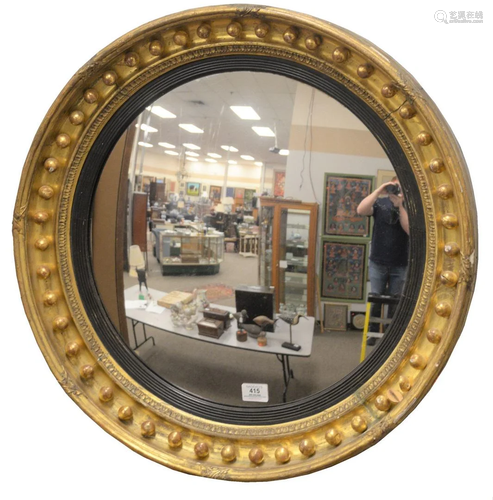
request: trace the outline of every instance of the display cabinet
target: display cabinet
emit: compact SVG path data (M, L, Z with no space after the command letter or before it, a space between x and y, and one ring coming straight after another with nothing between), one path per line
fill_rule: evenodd
M223 260L224 244L224 234L216 231L205 234L201 232L173 230L163 230L157 234L159 244L156 245L157 255L163 275L188 274L188 275L201 274L215 274L219 272L220 264Z
M315 308L315 271L317 232L318 203L306 203L278 198L261 197L260 202L259 283L264 286L274 286L276 295L276 311L279 312L283 307L313 316Z

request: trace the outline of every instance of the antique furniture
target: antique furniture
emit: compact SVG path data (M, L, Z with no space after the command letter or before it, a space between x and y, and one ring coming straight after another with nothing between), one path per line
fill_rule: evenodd
M85 412L118 440L152 460L187 473L231 480L254 481L286 478L320 470L356 455L378 441L410 414L434 383L458 341L472 297L476 277L477 227L474 199L465 161L451 130L430 98L409 73L391 58L360 37L321 20L275 8L246 6L209 7L169 16L135 30L110 45L80 69L58 97L36 135L22 174L14 216L14 240L17 270L25 308L44 357L64 390ZM391 326L392 330L375 352L338 384L297 402L251 409L215 404L199 396L191 396L151 373L130 350L108 316L95 283L91 261L92 198L106 160L121 134L153 99L174 89L179 83L229 71L257 71L274 73L298 80L336 99L359 118L382 144L401 181L409 203L412 263L404 296Z
M156 247L158 252L158 258L163 275L190 274L218 274L223 257L224 249L224 234L220 232L209 233L205 234L194 231L181 231L176 229L173 231L166 230L156 232L159 243Z
M314 203L306 203L280 198L260 197L260 239L259 280L261 285L268 286L273 286L276 292L276 312L278 312L282 304L292 304L296 308L304 307L309 315L314 315L315 305L315 267L317 232L318 204Z
M236 322L232 322L228 328L224 329L224 323L219 320L206 319L200 327L197 326L190 330L183 326L177 326L171 321L169 309L166 309L159 314L152 312L147 312L145 308L128 308L126 312L127 318L131 320L135 343L137 344L137 335L136 328L140 323L143 330L144 340L138 345L140 346L148 340L157 338L157 332L151 337L147 337L146 325L157 329L198 340L215 343L220 346L248 350L275 355L282 365L284 386L283 395L283 401L287 401L287 393L290 380L294 377L290 364L290 356L307 357L311 356L314 331L315 319L311 316L297 328L293 328L291 336L289 325L281 321L277 322L275 332L269 334L267 346L259 346L256 339L249 337L245 340L237 336ZM139 293L138 286L134 286L125 290L125 300L131 302L137 301ZM292 337L301 347L299 351L293 351L282 346L283 343L288 342ZM149 289L150 297L161 297L166 295L163 291ZM210 327L206 322L217 321L216 328ZM221 306L221 308L235 313L235 308ZM218 307L212 304L213 309Z

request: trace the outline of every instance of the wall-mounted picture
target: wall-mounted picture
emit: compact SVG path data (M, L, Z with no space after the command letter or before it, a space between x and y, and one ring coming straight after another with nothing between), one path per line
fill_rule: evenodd
M244 198L245 190L244 188L236 188L235 191L235 199L242 199Z
M333 304L326 303L324 306L324 330L335 331L347 331L348 317L348 305L337 304Z
M332 241L323 241L321 296L326 299L350 301L355 302L361 302L365 301L366 285L367 243L346 242Z
M274 178L273 195L275 196L284 197L285 189L285 175L286 175L285 171L279 171L275 170L274 173Z
M221 194L222 188L219 186L211 186L213 185L210 186L209 197L210 199L215 202L220 202L221 198Z
M383 184L392 181L392 180L396 175L395 171L393 170L383 170L379 169L377 172L377 182L375 187L379 187Z
M200 194L200 189L201 185L200 183L192 182L187 182L186 187L186 195L189 196L199 196Z
M226 197L236 198L235 197L235 188L231 187L227 187L226 190Z
M325 195L324 206L325 212L324 231L324 235L331 236L348 236L369 237L370 233L370 218L365 216L359 216L357 213L357 208L360 202L372 192L373 177L363 176L354 176L335 174L325 174Z

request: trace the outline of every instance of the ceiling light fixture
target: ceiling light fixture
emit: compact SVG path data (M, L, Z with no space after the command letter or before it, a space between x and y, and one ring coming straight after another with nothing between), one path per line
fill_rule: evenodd
M186 150L185 155L189 156L198 157L199 155L200 154L191 151L187 151Z
M256 164L254 165L261 167L264 165L263 162L258 161L254 163Z
M235 165L239 162L232 160L228 160L228 164Z
M213 163L217 163L217 160L210 158L206 158L205 161L208 162Z
M253 126L252 128L256 134L257 133L259 136L264 137L275 137L275 134L273 130L268 127L259 127Z
M148 148L152 148L153 146L152 144L140 141L139 143L138 141L138 145L144 147Z
M217 158L216 159L223 157L221 155L214 153L208 153L207 155L213 158Z
M176 146L169 143L164 142L160 142L157 144L165 148L171 149L175 149L176 147Z
M241 155L241 158L244 160L251 161L255 160L255 158L249 155Z
M232 146L223 145L220 147L224 150L232 152L237 152L240 151L236 148Z
M164 151L164 153L169 155L178 156L179 154L178 152L171 150L168 150Z
M140 127L141 130L151 133L154 133L158 131L159 130L155 128L145 124L141 124ZM139 128L139 124L136 124L136 127Z
M189 149L194 150L199 150L202 149L198 146L194 144L190 143L183 143L183 147L184 146Z
M289 150L285 149L281 149L279 152L279 155L284 156L288 156L289 154Z
M203 132L205 131L192 124L179 124L179 127L185 130L190 133L199 134L205 133Z
M152 106L151 108L151 112L156 115L164 119L167 119L176 118L176 115L172 113L164 108L160 106Z
M245 120L260 120L260 117L256 112L251 106L230 106L230 109L238 116L242 119Z

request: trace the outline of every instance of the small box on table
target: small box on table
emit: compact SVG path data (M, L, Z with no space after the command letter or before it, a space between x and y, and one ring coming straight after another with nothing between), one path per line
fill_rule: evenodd
M224 325L222 321L209 318L205 318L198 322L197 321L198 331L199 335L201 335L217 339L223 334L224 330Z

